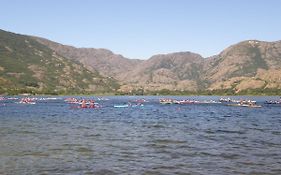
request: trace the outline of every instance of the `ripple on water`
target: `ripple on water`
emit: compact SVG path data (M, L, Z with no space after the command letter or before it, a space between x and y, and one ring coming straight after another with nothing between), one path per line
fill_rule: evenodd
M47 103L26 107L15 104L1 108L0 119L0 174L99 174L103 175L124 174L167 174L213 174L220 175L227 174L231 175L238 174L268 174L277 175L281 174L280 148L281 124L280 114L281 108L266 106L260 110L240 108L234 108L222 105L160 105L157 97L149 97L151 102L140 108L114 109L113 104L121 104L138 97L112 97L113 100L100 102L103 108L96 110L73 110L62 100L51 104ZM207 99L217 97L203 97ZM196 99L201 97L191 97Z

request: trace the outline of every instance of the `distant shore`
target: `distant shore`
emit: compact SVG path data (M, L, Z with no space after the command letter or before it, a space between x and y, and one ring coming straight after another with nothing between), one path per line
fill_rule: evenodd
M32 93L16 94L2 93L4 94L0 94L0 96L281 96L281 93L259 93L261 94L255 93L248 93L250 94L244 93L233 94L215 93L179 93L172 93L166 94L156 93L140 94L120 93L71 93L61 94L51 93L47 94L43 93Z

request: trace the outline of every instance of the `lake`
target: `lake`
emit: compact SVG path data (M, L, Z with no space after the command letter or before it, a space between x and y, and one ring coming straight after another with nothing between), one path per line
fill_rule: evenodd
M117 96L115 97L104 97L100 100L96 97L91 97L99 103L100 108L78 109L75 104L69 104L64 101L65 97L56 97L59 99L38 100L32 105L15 103L20 100L0 100L0 174L101 174L138 174L142 175L155 174L163 175L178 174L190 174L198 175L205 174L216 175L249 174L281 174L281 105L264 105L263 101L279 99L279 97L231 97L238 99L245 98L255 100L264 107L254 108L227 106L223 104L187 104L181 105L177 104L165 105L159 103L160 98L208 100L217 100L221 97L209 96L198 96L192 97L186 96L166 97L146 96L142 97L134 96ZM146 99L145 105L125 108L116 108L112 106L134 101L142 98Z

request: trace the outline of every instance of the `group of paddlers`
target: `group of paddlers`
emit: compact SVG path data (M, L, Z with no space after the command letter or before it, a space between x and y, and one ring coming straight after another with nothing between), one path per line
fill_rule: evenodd
M87 101L84 99L83 99L80 106L82 108L94 108L98 107L95 105L95 101L93 100L88 100L88 104Z

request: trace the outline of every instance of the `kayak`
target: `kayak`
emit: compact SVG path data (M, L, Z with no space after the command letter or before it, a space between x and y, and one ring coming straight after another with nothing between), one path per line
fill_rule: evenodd
M21 102L16 102L14 103L21 104L36 104L36 102L25 102L19 101Z
M142 104L136 104L132 105L126 104L122 104L124 105L114 105L114 108L122 108L135 107L140 107L145 105Z
M281 101L266 101L265 104L281 104Z
M91 107L87 106L83 107L79 106L72 106L69 108L74 109L96 109L101 107L99 106Z
M260 108L263 107L259 105L255 105L241 104L227 104L227 106L231 106L244 107L256 108Z
M123 105L114 105L114 108L126 108L130 106L131 105L125 104Z

